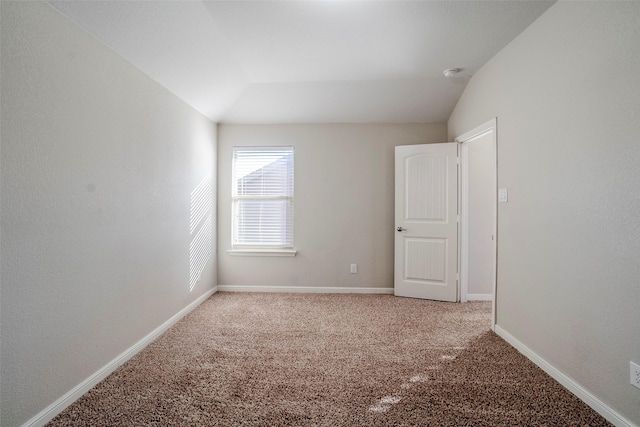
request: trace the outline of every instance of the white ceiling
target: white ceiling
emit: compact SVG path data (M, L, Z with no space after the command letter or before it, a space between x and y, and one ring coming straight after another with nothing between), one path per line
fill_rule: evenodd
M202 1L51 1L52 5L131 63L215 122L232 123L413 122L445 122L469 79L480 67L546 10L554 1ZM443 77L442 70L460 67L462 76L451 80Z

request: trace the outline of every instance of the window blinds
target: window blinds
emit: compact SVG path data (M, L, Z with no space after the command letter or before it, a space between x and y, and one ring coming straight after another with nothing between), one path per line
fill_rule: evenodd
M294 184L293 147L235 147L233 151L233 243L234 247L261 247L284 248L293 246L293 204Z

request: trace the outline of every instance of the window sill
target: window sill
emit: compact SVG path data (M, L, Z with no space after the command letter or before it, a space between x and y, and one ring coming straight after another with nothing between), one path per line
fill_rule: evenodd
M228 254L234 256L244 256L267 257L292 257L296 256L297 252L295 249L232 249L227 251Z

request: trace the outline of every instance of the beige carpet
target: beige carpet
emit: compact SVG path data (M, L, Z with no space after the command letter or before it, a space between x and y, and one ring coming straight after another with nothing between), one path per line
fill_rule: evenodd
M451 304L401 298L383 295L326 295L217 293L53 420L51 426L605 426L607 422L489 330L490 303Z

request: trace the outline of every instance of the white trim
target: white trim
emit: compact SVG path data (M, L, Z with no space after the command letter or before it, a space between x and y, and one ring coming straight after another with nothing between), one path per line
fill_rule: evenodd
M368 288L346 287L333 287L311 286L247 286L225 285L218 285L218 291L225 292L260 292L283 293L340 293L363 294L393 294L395 288Z
M468 141L482 137L489 133L495 129L495 125L496 119L494 118L488 122L473 129L473 130L469 131L458 137L454 138L454 141L461 144Z
M458 186L458 249L459 280L460 296L460 302L467 302L468 298L468 209L465 208L468 202L468 145L457 141L459 149Z
M297 252L295 249L232 249L227 251L228 254L234 256L257 256L280 257L292 257L296 256Z
M467 294L466 296L466 300L469 301L492 301L493 299L493 295L491 294Z
M638 425L627 419L595 396L578 383L573 379L560 371L529 348L512 335L497 325L495 325L495 332L502 338L553 378L593 409L614 425L620 427L638 427Z
M194 309L212 295L217 292L218 287L214 287L174 315L139 341L119 355L50 405L25 423L22 427L39 427L43 426L61 412L123 364L143 349L187 314Z
M457 141L453 141L457 143L457 278L457 301L463 303L467 301L468 286L466 280L466 274L462 270L465 266L462 261L467 255L462 252L467 247L463 243L463 227L465 224L462 215L462 209L463 193L464 189L462 184L463 172L462 173L463 166L461 163L463 155L463 146Z

